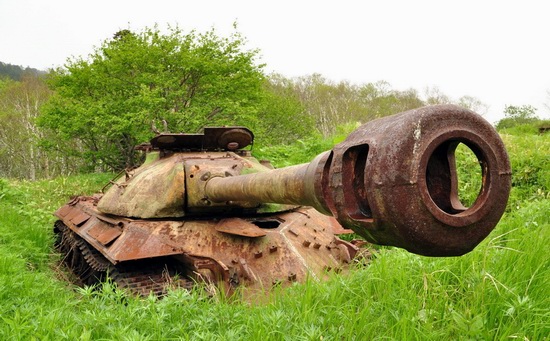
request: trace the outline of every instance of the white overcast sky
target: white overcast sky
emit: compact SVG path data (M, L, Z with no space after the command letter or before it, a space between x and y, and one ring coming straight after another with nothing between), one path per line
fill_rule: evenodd
M256 1L234 0L155 1L129 0L0 0L0 61L13 64L43 69L62 66L69 56L88 56L92 49L121 29L141 30L145 26L176 24L186 31L193 29L204 31L214 27L222 37L233 31L232 23L237 22L239 31L248 39L250 48L259 48L268 72L276 72L288 77L301 76L318 73L333 81L345 80L358 84L385 80L396 90L417 89L421 94L426 87L436 87L451 98L467 95L476 97L491 107L485 117L492 122L500 119L505 105L533 105L540 117L549 118L550 92L550 2L542 0L500 1L468 0L454 1L402 0L324 1L298 0Z

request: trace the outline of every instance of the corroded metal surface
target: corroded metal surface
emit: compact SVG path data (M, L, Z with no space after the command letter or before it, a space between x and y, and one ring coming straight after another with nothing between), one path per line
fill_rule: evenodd
M78 277L82 284L92 285L108 277L120 287L128 289L139 295L147 296L151 293L158 295L164 295L169 288L182 287L188 289L193 285L192 281L184 276L184 270L175 260L167 258L159 258L140 261L136 261L121 265L114 265L110 262L97 250L85 241L76 233L70 229L61 221L56 221L55 228L59 238L55 246L59 251L65 255L64 261Z
M187 275L196 279L209 282L218 282L231 292L239 283L252 291L304 280L309 277L318 280L325 277L328 270L342 270L354 257L358 250L357 246L336 237L334 233L333 221L309 207L269 216L184 221L186 220L153 221L125 218L118 220L106 217L95 208L94 200L83 196L77 201L60 208L55 214L66 226L113 265L126 267L132 261L156 258L163 259L170 256L179 261L187 270ZM87 215L89 219L78 225L66 217L77 216L76 212ZM109 242L105 243L105 236L110 236Z
M216 231L226 233L237 236L250 237L264 237L267 233L263 229L252 223L240 218L224 218L219 221L216 225Z
M312 206L320 211L334 216L344 227L352 229L372 243L401 247L418 254L433 256L456 256L471 251L494 227L504 212L511 185L511 170L509 160L502 141L492 126L477 114L458 106L443 105L423 108L369 122L350 134L348 138L329 152L319 155L312 163L261 173L229 178L213 178L206 188L209 199L216 201L249 199L254 201L287 202ZM482 172L482 185L478 198L470 208L463 207L457 195L457 177L454 152L459 142L468 146L478 158Z
M184 184L185 178L182 161L175 155L143 166L132 172L131 182L123 178L119 179L101 199L98 204L99 209L106 213L123 216L129 216L145 218L168 217L180 217L184 215L183 207L185 196L185 188Z
M324 171L327 176L322 178L320 192L324 194L326 205L340 222L373 243L398 246L419 254L434 256L447 256L460 255L470 251L493 229L505 210L511 184L511 168L505 148L498 134L488 122L473 112L456 106L445 105L421 108L368 123L353 133L341 144L335 147L330 157L331 162L325 164ZM454 155L458 143L463 143L475 153L480 163L482 174L482 184L478 198L472 206L467 208L462 206L457 196L457 176Z
M250 130L244 127L218 127L212 128L206 127L203 134L162 134L157 136L151 140L151 147L157 149L163 150L164 149L176 150L197 151L197 150L204 151L232 150L245 148L252 143L254 136Z

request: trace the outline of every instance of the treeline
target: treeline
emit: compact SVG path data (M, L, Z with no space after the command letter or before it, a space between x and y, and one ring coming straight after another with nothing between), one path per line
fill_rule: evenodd
M41 109L51 96L52 92L45 83L44 79L39 76L28 74L19 81L15 81L7 79L0 80L0 177L10 177L30 179L45 178L63 174L75 173L79 168L80 162L78 158L71 157L71 153L66 153L60 148L51 148L51 146L72 143L68 141L61 141L55 132L49 129L41 127L37 124Z
M34 179L78 172L113 171L135 166L142 161L133 147L153 137L160 130L193 133L211 125L245 125L256 133L255 147L290 144L301 139L330 137L345 124L357 124L428 104L456 103L481 113L486 112L486 106L474 97L465 96L456 100L450 99L434 87L421 94L415 89L395 90L385 81L358 85L347 82L333 82L317 74L291 79L278 75L266 75L257 60L259 51L245 49L246 40L237 32L226 38L218 37L214 30L205 33L185 32L173 27L165 35L155 27L141 32L121 31L105 41L88 57L69 60L66 65L45 75L27 73L18 81L5 78L0 81L0 177L10 177Z
M26 75L42 75L47 72L32 68L28 67L24 68L22 66L5 63L0 61L0 78L7 78L18 81L22 79Z
M457 99L453 99L444 94L437 88L429 88L420 93L415 89L399 90L393 89L390 83L383 81L358 85L346 81L336 82L331 81L318 74L291 79L278 75L270 75L269 83L276 89L285 89L297 98L303 109L306 116L312 119L315 123L315 131L320 133L325 138L333 135L341 125L352 123L364 123L371 120L427 105L440 104L457 104L482 114L486 114L487 106L475 97L469 96L463 96Z

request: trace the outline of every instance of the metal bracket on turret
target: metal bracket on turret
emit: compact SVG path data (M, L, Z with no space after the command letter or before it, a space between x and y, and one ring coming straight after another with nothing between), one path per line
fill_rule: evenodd
M254 134L248 128L236 126L234 127L211 127L205 128L203 134L172 134L166 133L160 134L153 138L150 142L152 149L162 150L185 151L237 151L247 147L253 144Z

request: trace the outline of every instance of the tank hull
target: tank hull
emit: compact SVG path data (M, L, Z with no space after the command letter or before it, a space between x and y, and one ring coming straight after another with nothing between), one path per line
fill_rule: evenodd
M215 219L136 219L107 215L97 211L97 197L77 197L54 213L58 219L55 230L59 236L58 248L66 254L72 253L68 264L86 285L104 279L108 273L113 274L112 278L122 287L127 287L139 294L146 295L150 293L162 294L170 284L189 287L192 282L202 282L216 285L229 293L240 287L251 293L278 285L284 285L309 279L322 280L330 270L339 271L346 268L360 250L353 244L336 237L341 233L347 233L334 218L325 216L311 208L301 207L284 212L237 217L219 217Z

